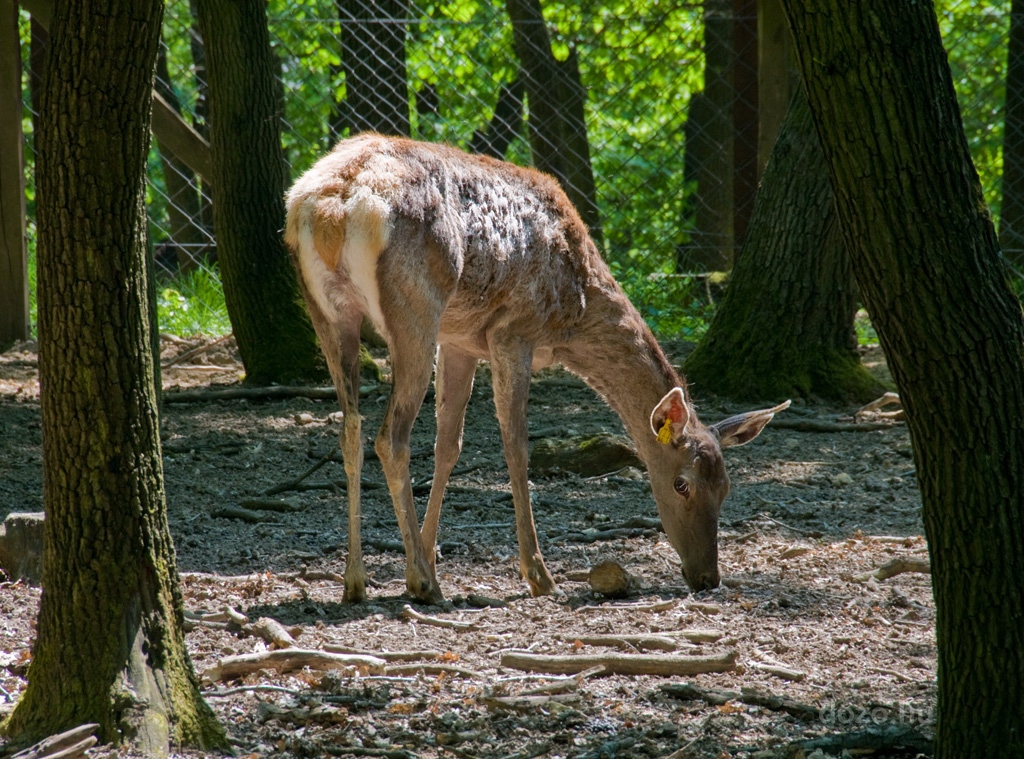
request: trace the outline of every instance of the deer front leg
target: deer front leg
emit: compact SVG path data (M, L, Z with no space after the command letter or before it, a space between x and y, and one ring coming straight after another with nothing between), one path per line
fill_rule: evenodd
M492 338L491 359L494 397L512 489L520 556L520 569L530 586L532 595L537 596L555 593L556 585L544 563L539 546L533 516L528 483L528 442L527 411L533 347L521 339L513 338L497 342Z
M477 359L451 346L442 345L438 353L435 384L437 431L434 453L434 471L428 504L421 532L426 558L431 567L435 566L437 532L444 493L452 470L461 454L465 413L472 389Z

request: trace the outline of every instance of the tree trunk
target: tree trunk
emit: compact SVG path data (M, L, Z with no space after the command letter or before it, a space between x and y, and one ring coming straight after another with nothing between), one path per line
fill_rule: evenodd
M534 167L556 178L596 240L600 242L600 221L585 122L586 93L581 81L576 53L572 50L567 61L559 62L552 53L550 39L539 0L506 0L506 8L512 22L514 46L519 60L527 99L529 138Z
M404 22L408 12L405 0L337 0L337 7L342 26L342 67L345 77L345 98L339 106L338 132L348 127L350 135L367 130L389 135L410 136L409 97L406 58L407 29Z
M794 97L769 160L751 220L743 256L736 262L726 291L709 330L686 364L688 379L729 397L757 400L813 395L833 399L864 401L878 396L883 390L859 362L852 322L857 308L857 294L845 245L837 229L832 190L806 99L802 91Z
M1010 9L1010 26L1007 59L1005 117L1003 153L1002 202L1000 218L999 239L1004 256L1016 267L1024 267L1024 1L1013 0Z
M694 184L695 193L684 211L684 223L692 229L689 242L680 246L677 255L677 269L682 272L725 271L732 267L733 252L732 216L733 212L732 197L733 152L732 145L732 83L730 76L732 65L731 15L730 0L704 0L704 91L693 95L690 102L685 135L685 172Z
M4 729L17 743L27 743L87 722L99 723L101 741L131 740L144 754L167 754L170 745L226 749L225 735L200 695L184 642L182 604L164 499L146 271L145 167L149 136L151 89L163 2L79 2L55 5L44 81L37 164L38 198L39 334L45 509L42 600L27 689Z
M1019 300L1012 294L963 129L932 3L892 3L887 0L784 0L811 106L836 195L838 216L860 287L902 396L913 444L931 558L938 651L938 715L935 757L1019 757L1024 755L1020 686L1024 679L1024 487L1024 323Z
M758 154L759 138L759 108L757 10L758 0L733 0L733 104L732 108L733 128L733 217L734 261L741 254L752 214L758 184L759 170Z
M281 236L284 218L285 165L280 140L280 104L264 6L259 3L238 3L225 0L196 0L197 19L203 38L207 68L211 148L213 155L213 205L218 257L228 311L248 381L257 384L282 383L323 374L322 364L309 317L301 305L297 280Z
M509 84L501 85L493 115L486 129L475 131L468 146L469 151L486 155L503 160L510 144L519 135L523 119L523 85L521 77Z

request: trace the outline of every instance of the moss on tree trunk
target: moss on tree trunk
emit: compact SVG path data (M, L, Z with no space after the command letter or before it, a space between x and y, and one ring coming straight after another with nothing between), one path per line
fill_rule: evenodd
M1020 691L1024 676L1024 481L1024 325L1020 303L1010 289L976 170L972 164L932 3L891 3L886 0L785 0L809 100L837 198L837 210L860 287L901 394L914 448L932 569L938 651L938 712L935 755L941 759L971 756L1024 757L1024 735Z
M162 10L162 2L83 2L55 4L38 136L38 199L39 333L45 510L42 601L27 690L3 729L16 743L30 742L86 722L99 722L102 741L133 740L147 755L167 753L169 744L206 748L226 748L225 735L202 698L184 643L182 603L164 499L145 258L144 170L149 138L150 96Z
M712 325L686 364L686 376L696 385L729 397L758 400L811 395L840 400L866 400L881 394L882 388L860 363L852 326L858 298L847 252L837 228L832 191L806 99L801 90L794 98L769 159L744 247Z

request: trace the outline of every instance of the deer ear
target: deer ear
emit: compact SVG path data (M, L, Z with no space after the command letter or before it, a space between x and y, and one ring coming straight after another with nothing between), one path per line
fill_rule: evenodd
M711 430L718 435L721 448L746 444L758 436L769 421L773 418L774 414L789 407L791 401L787 401L773 408L752 411L727 418L710 426Z
M650 420L652 430L659 442L665 444L674 443L681 438L690 418L690 412L681 388L675 387L664 396L652 412Z

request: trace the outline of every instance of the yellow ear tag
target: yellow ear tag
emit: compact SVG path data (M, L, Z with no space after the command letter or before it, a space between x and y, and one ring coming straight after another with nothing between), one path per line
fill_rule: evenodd
M671 425L672 423L670 418L666 418L664 423L657 435L658 442L666 445L671 443L672 438Z

